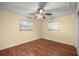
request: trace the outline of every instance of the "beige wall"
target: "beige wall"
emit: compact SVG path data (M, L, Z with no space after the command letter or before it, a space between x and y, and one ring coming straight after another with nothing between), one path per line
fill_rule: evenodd
M4 11L0 11L0 49L8 48L9 47L19 44L30 41L34 40L39 38L39 21L37 21L33 22L33 27L32 25L33 29L32 31L19 31L19 20L23 20L21 19L26 20L27 20L27 18L23 16L18 15L10 12Z
M55 41L64 43L72 45L75 45L75 28L74 30L75 24L75 15L71 15L63 16L59 18L56 18L55 20L60 23L61 28L57 31L48 31L47 22L45 21L41 21L43 22L38 21L38 20L33 22L33 27L32 25L33 30L31 31L19 31L19 20L24 19L22 20L27 20L27 18L23 16L17 15L17 14L6 11L0 11L0 50L6 48L16 45L21 44L25 42L28 42L36 39L43 38L49 39Z
M60 26L59 30L53 31L48 31L48 30L47 27L48 29L47 22L46 21L42 22L42 36L41 34L42 38L44 38L55 41L65 43L66 44L75 45L75 15L66 15L68 16L63 16L59 18L54 19L54 21L55 21L59 22ZM52 20L52 22L53 22L53 21Z

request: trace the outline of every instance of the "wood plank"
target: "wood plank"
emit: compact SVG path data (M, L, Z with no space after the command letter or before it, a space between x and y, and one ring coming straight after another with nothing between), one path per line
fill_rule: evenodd
M26 43L16 46L6 49L0 51L0 56L77 56L77 52L75 47L74 46L61 43L53 41L52 41L45 39L41 39L43 38L36 40Z

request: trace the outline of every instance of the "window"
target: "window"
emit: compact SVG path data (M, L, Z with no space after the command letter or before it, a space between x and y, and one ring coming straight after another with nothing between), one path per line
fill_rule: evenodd
M59 22L51 22L53 23L48 23L48 30L59 30Z
M23 31L32 30L32 22L21 20L20 21L20 25L19 23L20 29L20 31Z

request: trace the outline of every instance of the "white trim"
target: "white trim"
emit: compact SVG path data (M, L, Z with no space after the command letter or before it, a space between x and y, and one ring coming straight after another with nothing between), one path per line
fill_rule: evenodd
M79 25L78 17L79 19L78 14L78 3L77 5L76 13L75 24L75 29L76 33L74 34L76 34L75 39L76 37L76 45L78 56L79 54L79 46L78 48L79 44L78 42L79 40L79 36L78 38L79 32L78 28L79 29L78 23Z

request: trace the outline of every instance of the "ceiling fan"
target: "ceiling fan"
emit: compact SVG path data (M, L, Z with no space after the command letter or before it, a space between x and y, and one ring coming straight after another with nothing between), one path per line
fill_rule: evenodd
M39 8L34 12L29 14L32 15L32 19L41 19L39 20L43 19L46 19L48 15L49 16L52 16L54 14L47 12L46 11L44 8L47 2L39 2Z
M40 9L37 9L36 15L32 18L37 19L45 19L46 17L46 15L51 16L53 14L51 13L44 12L46 11L42 8L38 8Z
M29 10L28 15L27 15L29 19L37 19L37 20L42 20L43 19L47 20L48 21L64 15L71 14L71 13L74 13L75 8L74 7L76 4L75 2L74 4L72 3L72 4L69 3L50 3L50 2L39 2L37 3L37 6L34 7L33 8L31 7L31 9L30 10L31 10L31 12ZM56 7L53 6L56 5ZM73 5L72 4L73 4ZM73 5L74 5L74 6ZM71 7L72 6L72 7Z

